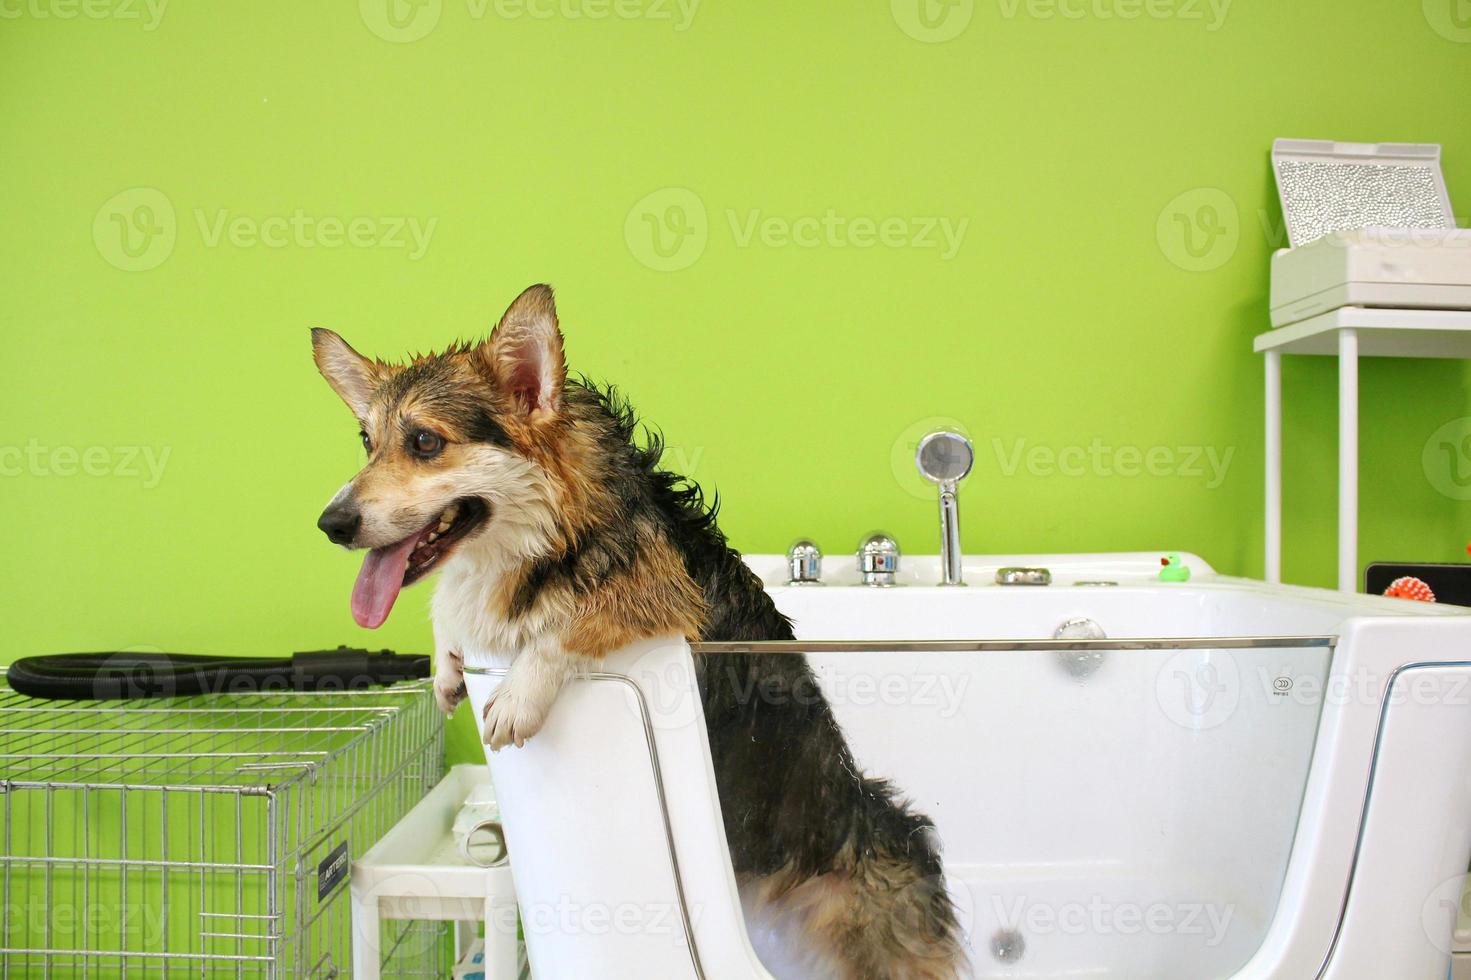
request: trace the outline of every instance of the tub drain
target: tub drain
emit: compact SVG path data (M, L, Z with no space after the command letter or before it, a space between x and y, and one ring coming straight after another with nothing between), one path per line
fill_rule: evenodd
M1025 953L1026 945L1024 937L1019 931L1007 929L1000 929L992 936L990 942L990 949L993 956L996 960L1006 963L1014 963L1020 960Z

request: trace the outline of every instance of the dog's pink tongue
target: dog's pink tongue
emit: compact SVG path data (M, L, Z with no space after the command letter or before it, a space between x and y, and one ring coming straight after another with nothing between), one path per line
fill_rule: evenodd
M418 539L418 535L411 535L397 544L371 550L365 558L352 593L351 610L357 625L375 630L386 621L400 591L410 555Z

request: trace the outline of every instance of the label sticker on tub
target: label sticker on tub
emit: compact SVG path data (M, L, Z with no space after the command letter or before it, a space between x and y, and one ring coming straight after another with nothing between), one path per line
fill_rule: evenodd
M318 865L318 900L322 900L333 891L333 889L345 879L349 870L348 843L344 842L331 851Z

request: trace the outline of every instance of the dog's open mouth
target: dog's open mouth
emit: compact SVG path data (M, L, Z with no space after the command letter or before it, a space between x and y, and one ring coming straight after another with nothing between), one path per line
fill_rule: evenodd
M428 574L468 535L483 525L489 515L489 506L480 498L461 498L453 503L418 531L391 545L373 549L366 556L353 590L351 606L354 619L361 627L375 629L385 623L401 589Z

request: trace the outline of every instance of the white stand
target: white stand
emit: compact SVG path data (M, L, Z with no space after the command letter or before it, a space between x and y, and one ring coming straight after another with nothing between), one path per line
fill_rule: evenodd
M487 980L515 980L518 974L517 904L509 866L483 868L465 863L451 835L453 820L474 786L489 782L489 771L484 765L456 765L442 781L352 867L351 894L353 980L378 980L381 974L380 918L451 921L456 922L456 956L461 959L476 937L478 922L485 922L485 972Z
M1351 593L1358 589L1357 523L1358 511L1358 362L1360 355L1380 357L1471 358L1471 311L1392 309L1345 307L1257 336L1253 350L1265 354L1266 459L1265 464L1265 579L1273 583L1281 582L1281 423L1282 419L1281 354L1337 355L1339 362L1339 441L1338 590Z

